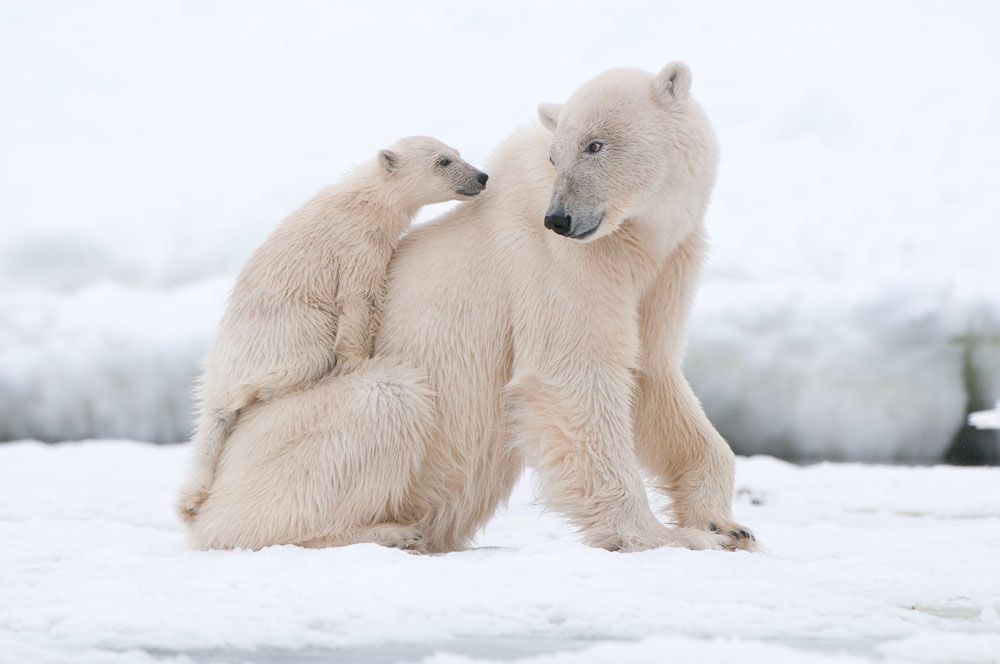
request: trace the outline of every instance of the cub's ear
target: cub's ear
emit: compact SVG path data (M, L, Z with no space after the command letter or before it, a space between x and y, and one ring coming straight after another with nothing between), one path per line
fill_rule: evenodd
M379 152L378 157L379 162L386 172L393 173L398 166L398 156L390 150L384 149Z
M554 131L557 125L559 116L562 108L562 104L550 103L541 103L538 107L538 116L543 125L550 131Z
M688 94L691 83L691 73L689 68L685 63L678 61L667 63L654 79L653 84L655 93L665 101L682 98Z

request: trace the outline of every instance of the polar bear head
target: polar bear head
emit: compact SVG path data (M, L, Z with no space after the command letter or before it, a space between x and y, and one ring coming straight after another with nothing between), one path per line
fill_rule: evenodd
M487 174L463 160L457 150L434 138L423 136L413 136L399 139L390 147L379 152L378 162L384 176L402 198L414 207L454 200L468 199L482 192L488 179Z
M538 112L542 124L552 132L549 156L555 171L555 184L544 225L559 235L588 242L615 232L624 222L691 225L691 219L702 216L714 179L717 151L714 136L701 108L689 94L692 76L686 64L672 61L656 75L638 70L619 69L605 72L580 87L564 104L540 104ZM667 228L666 233L682 234L691 229ZM668 214L671 208L680 208L685 214Z

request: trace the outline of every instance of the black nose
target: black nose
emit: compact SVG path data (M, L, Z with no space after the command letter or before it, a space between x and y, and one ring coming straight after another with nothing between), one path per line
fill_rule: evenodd
M545 216L545 227L552 230L556 233L563 236L567 235L569 233L571 226L571 215L559 213L556 213Z
M488 174L481 172L477 172L476 178L481 185L485 186L489 178Z

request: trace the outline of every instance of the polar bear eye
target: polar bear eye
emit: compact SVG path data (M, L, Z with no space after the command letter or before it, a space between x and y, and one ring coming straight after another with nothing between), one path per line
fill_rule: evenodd
M603 147L603 143L598 141L592 141L587 147L587 152L591 153L595 153L600 152Z
M442 167L446 167L451 164L451 160L450 159L445 157L438 160L437 164Z

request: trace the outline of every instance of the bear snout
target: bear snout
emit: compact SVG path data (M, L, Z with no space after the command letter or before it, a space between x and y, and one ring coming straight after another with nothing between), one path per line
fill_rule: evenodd
M560 210L546 215L544 219L545 227L553 231L559 235L564 236L569 234L572 224L572 216Z

